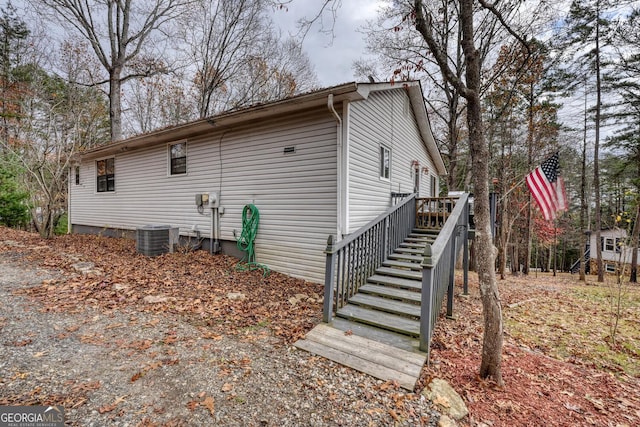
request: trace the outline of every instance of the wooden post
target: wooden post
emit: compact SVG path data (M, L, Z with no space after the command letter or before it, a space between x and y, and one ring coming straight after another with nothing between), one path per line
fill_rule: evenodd
M466 206L464 212L464 224L465 222L463 233L463 291L463 295L469 295L468 289L469 255L469 203L467 200Z
M451 248L449 256L449 266L448 270L449 273L447 291L447 306L446 317L453 320L453 299L454 291L455 275L456 245L457 240L459 231L456 225L456 229L454 229L454 234L450 241Z
M335 273L336 255L333 251L333 235L329 235L325 252L327 256L326 258L325 275L324 297L323 310L323 322L328 323L332 322L333 311L334 285L333 287Z
M432 322L432 317L433 309L432 304L434 292L433 268L432 261L432 252L431 245L427 244L424 251L424 257L422 263L422 281L421 304L420 331L420 342L419 349L427 353L427 363L429 363L430 345L431 332L433 327Z

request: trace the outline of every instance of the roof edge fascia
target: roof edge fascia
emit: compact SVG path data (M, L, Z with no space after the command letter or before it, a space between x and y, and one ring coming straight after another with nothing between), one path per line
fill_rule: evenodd
M174 141L184 140L201 136L213 130L222 130L231 126L249 123L256 120L284 114L304 109L325 106L328 95L333 94L335 102L365 100L368 92L360 93L359 84L352 82L332 87L282 100L254 106L239 110L227 112L214 116L132 137L91 149L80 154L80 159L90 159L97 158Z

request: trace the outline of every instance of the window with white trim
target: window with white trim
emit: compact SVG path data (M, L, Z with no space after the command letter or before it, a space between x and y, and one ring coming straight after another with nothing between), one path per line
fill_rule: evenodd
M169 145L170 169L170 175L175 175L186 174L187 168L186 158L187 154L187 147L186 142L182 142L173 144Z
M614 239L612 238L605 238L605 241L604 239L605 244L603 250L608 251L614 251L615 247Z
M381 179L390 180L391 153L390 149L386 147L381 145L380 148L380 162L379 175Z
M110 158L104 159L96 161L96 170L97 184L96 186L97 192L115 192L115 158Z
M605 271L609 273L614 273L616 272L616 268L615 264L607 263L605 265Z

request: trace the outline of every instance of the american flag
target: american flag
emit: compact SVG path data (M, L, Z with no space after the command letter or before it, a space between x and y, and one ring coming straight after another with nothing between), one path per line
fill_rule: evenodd
M556 153L546 160L538 167L526 177L526 183L541 211L546 221L556 219L556 214L567 210L567 201L565 188L563 179L559 174L558 166L559 164L559 155Z

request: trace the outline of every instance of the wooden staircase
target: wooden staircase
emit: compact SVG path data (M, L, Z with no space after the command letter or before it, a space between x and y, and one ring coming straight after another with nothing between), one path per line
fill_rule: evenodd
M385 380L395 380L401 387L412 391L426 360L426 354L419 351L420 315L423 252L427 243L433 243L438 234L437 230L414 229L404 242L392 253L349 301L346 305L336 311L336 316L330 325L321 324L308 333L304 339L294 343L297 347Z
M420 331L420 312L422 269L421 263L425 245L434 241L437 236L438 230L414 229L401 245L391 254L368 280L366 284L360 287L358 293L349 299L348 304L337 310L336 316L347 321L363 324L415 338L419 337ZM341 329L346 327L343 321Z

